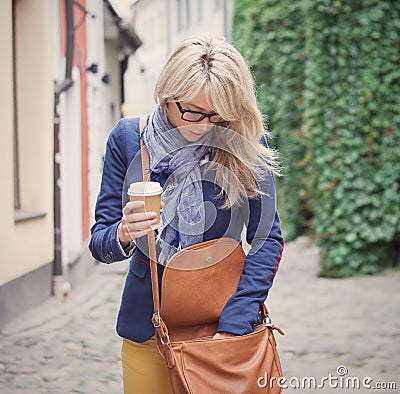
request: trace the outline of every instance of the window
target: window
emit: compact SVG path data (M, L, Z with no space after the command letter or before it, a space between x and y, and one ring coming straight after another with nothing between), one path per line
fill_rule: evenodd
M39 154L40 160L36 160L38 152L49 147L52 136L48 133L52 128L51 123L44 124L51 129L45 131L41 116L34 116L45 108L46 100L36 100L32 92L40 92L46 77L39 71L43 69L43 53L45 45L41 39L31 33L43 22L31 12L35 8L30 1L13 0L12 5L12 56L13 132L13 169L14 199L14 219L15 223L43 217L47 214L43 212L45 202L40 188L33 188L33 184L42 182L47 186L52 184L44 182L50 180L42 170L44 166L44 157ZM31 48L38 54L36 58L32 58ZM40 142L32 149L32 144L35 140ZM49 90L43 91L49 94ZM42 140L43 135L47 138Z

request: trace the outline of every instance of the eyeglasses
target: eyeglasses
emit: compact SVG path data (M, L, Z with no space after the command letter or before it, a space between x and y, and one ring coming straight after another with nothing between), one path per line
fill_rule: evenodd
M181 114L181 119L190 122L197 122L201 121L205 118L207 117L211 123L218 124L222 124L226 123L226 122L221 116L216 113L208 114L201 112L184 109L182 108L181 104L177 101L175 102Z

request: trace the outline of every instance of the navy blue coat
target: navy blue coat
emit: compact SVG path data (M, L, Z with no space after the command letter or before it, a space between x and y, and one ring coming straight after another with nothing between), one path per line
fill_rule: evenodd
M230 209L220 209L221 201L217 199L215 187L211 182L203 181L203 191L206 214L206 230L203 237L204 241L222 237L231 237L240 242L244 223L247 227L246 240L251 247L247 255L243 273L237 290L224 307L219 320L218 330L241 335L251 332L258 321L259 306L265 301L279 265L284 245L280 227L279 217L272 198L265 196L249 200L245 207L234 207ZM121 119L113 129L108 139L105 158L100 192L97 200L95 214L95 223L92 227L89 248L94 258L106 264L124 260L128 257L118 242L117 228L122 216L124 180L127 172L133 172L130 176L129 182L141 180L139 125L139 118L133 119ZM122 337L138 342L144 342L154 335L154 328L151 322L153 307L149 262L144 254L137 247L133 252L123 292L117 323L117 333ZM274 191L275 186L271 176L266 182L267 186ZM163 267L159 265L159 280L162 276ZM156 179L163 184L164 180Z

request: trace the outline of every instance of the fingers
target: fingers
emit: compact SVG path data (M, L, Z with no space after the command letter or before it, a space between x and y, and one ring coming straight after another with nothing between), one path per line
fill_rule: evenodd
M127 230L132 240L139 238L148 234L149 234L152 230L151 226L156 224L158 222L155 220L144 220L146 221L132 222L127 222L126 224Z
M230 338L236 336L236 335L231 333L225 332L217 332L213 337L213 339L217 339Z
M136 223L147 222L156 218L156 213L154 212L142 212L138 213L132 213L124 214L124 218L127 223Z
M127 203L123 210L123 219L130 236L132 239L139 238L151 232L152 230L151 226L157 224L156 216L156 212L144 212L144 201L132 201Z
M144 212L144 205L145 207L144 201L131 201L127 203L123 209L123 215L136 212Z
M128 230L132 239L133 240L144 236L148 234L152 231L152 228L149 226L146 230L138 231L133 230L129 230L129 227Z

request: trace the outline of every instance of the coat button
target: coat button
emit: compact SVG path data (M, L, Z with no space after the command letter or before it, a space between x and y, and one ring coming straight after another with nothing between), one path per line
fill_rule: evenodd
M111 260L112 259L114 255L113 256L113 252L108 252L105 257L109 260Z

